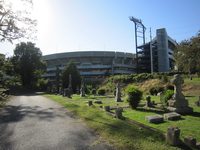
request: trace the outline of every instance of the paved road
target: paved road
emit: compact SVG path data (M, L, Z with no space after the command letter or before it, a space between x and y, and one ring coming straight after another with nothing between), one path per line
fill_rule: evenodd
M112 149L104 142L89 129L86 126L80 119L75 118L60 105L44 97L37 95L26 95L22 96L16 96L11 98L7 105L4 109L0 111L0 150L79 150L92 149L99 150Z

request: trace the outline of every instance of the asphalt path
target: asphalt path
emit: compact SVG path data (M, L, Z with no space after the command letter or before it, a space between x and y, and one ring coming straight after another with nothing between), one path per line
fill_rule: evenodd
M42 96L37 95L33 95L13 96L4 108L0 112L0 150L91 150L100 150L113 149L109 145L98 136L90 129L79 119L73 117L73 115L64 108L55 102L48 99Z

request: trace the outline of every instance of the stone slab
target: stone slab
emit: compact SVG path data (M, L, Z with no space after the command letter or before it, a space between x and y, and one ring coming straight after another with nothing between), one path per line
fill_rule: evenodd
M155 123L156 124L164 122L164 120L163 116L159 115L155 115L151 116L146 116L146 120L150 123Z
M170 112L172 113L165 113L164 115L164 119L169 120L177 120L181 119L181 115L175 112Z
M102 101L100 100L95 100L94 103L98 104L102 104Z

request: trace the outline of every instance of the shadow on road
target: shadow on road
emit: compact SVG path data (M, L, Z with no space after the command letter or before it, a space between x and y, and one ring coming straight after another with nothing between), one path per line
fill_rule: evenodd
M25 119L30 118L34 119L34 121L41 121L39 120L51 122L55 117L65 117L63 113L63 115L58 115L60 114L56 113L56 108L51 108L43 109L39 106L34 106L32 107L28 106L24 106L20 105L18 106L10 105L6 105L5 108L0 111L0 129L1 133L0 134L0 150L8 149L12 149L14 146L14 144L11 138L13 134L13 128L15 125L15 123L22 121Z

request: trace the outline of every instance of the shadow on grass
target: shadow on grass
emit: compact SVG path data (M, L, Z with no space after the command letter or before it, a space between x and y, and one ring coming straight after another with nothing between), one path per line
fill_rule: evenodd
M157 141L161 142L165 139L163 139L163 134L159 132L154 131L143 128L141 128L137 125L133 124L129 124L126 120L113 119L105 117L100 114L96 113L97 114L92 114L86 117L84 117L84 119L92 124L95 124L95 130L99 131L104 130L105 133L105 130L107 134L110 134L107 136L111 136L116 138L121 141L125 141L124 142L123 148L130 149L138 148L136 143L141 143L144 139L145 141L149 139L153 140L150 142L154 142ZM126 144L127 142L132 144ZM135 142L133 142L133 138L134 140Z
M139 106L136 110L143 112L151 112L159 114L161 114L161 115L165 113L167 111L163 110L159 110L152 108L148 108L148 109L140 107Z

